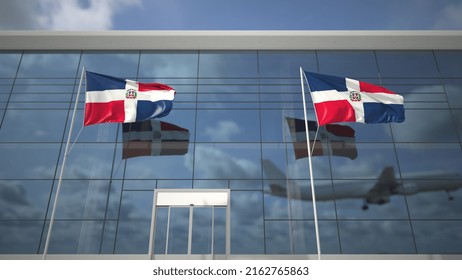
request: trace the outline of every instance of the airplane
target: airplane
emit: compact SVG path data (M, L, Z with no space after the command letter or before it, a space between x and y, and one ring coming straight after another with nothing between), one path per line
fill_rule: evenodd
M394 169L391 165L383 169L376 182L373 186L368 185L369 181L363 180L344 180L336 184L335 193L333 192L330 181L327 186L320 183L315 185L315 195L317 201L325 201L337 199L345 199L364 198L364 203L361 210L369 210L369 204L383 205L390 202L390 195L411 195L422 192L445 191L448 195L449 201L454 199L450 192L455 191L462 187L462 176L454 172L430 172L411 174L405 177L404 184L399 183L395 177ZM287 178L283 172L270 160L263 159L263 168L270 185L270 189L269 194L276 196L294 199L311 201L312 198L310 186L298 186L296 182Z

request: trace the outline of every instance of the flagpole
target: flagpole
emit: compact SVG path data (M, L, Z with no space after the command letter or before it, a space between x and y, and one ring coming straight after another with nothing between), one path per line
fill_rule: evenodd
M321 253L319 233L318 224L317 214L316 201L314 185L314 180L313 175L311 151L310 145L309 132L307 116L306 102L303 77L304 75L302 67L300 67L300 74L302 93L303 107L304 111L305 129L308 154L309 165L310 179L312 196L313 210L315 229L316 241L318 256L318 260L322 259L321 258Z
M69 131L67 140L62 164L57 187L50 219L50 222L44 248L42 259L45 260L48 253L49 244L51 237L52 230L54 223L57 205L59 195L62 183L63 173L64 173L64 169L69 151L69 146L74 126L74 122L78 104L79 97L83 81L85 74L85 67L82 67L82 71L81 75L77 94L73 112Z

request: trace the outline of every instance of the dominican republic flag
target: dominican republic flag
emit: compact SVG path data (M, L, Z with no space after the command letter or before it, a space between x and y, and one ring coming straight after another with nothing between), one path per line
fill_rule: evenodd
M188 151L189 141L190 135L189 130L170 123L152 119L141 122L129 123L123 123L123 147L122 158L124 159L141 156L153 156L176 155L185 155Z
M357 156L357 149L355 143L355 130L348 126L335 124L329 124L325 126L325 132L322 128L319 132L315 143L314 140L318 126L316 121L308 120L308 128L310 140L310 145L313 150L312 156L333 156L346 157L354 160ZM287 117L286 119L291 135L296 160L297 159L308 157L308 150L306 142L306 136L305 121L301 119Z
M159 118L168 115L172 107L175 94L175 90L169 86L157 83L142 83L109 76L86 71L86 90L84 124L85 126L94 124L111 122L120 123L130 123L155 118Z
M318 121L320 126L331 123L344 122L378 123L403 122L405 118L403 102L403 97L385 88L368 83L348 78L331 76L309 72L304 72L309 86Z

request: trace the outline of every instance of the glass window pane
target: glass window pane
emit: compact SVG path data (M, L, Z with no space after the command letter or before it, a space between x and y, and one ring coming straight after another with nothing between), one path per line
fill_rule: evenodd
M0 179L52 179L55 174L60 144L50 144L46 143L40 144L25 144L18 143L14 144L0 144L0 154L2 155L0 158Z
M154 254L165 254L167 235L167 227L168 221L167 223L168 215L168 207L157 207L156 210L155 231L154 250Z
M139 77L150 77L154 78L167 77L171 78L176 77L186 78L187 77L197 77L198 52L184 52L141 52L139 75Z
M213 207L194 207L193 210L192 238L191 251L192 254L212 254L212 242L213 244L212 235L212 217Z
M417 252L420 254L462 254L462 240L459 235L462 231L462 221L414 221L412 224L415 236L415 240L417 247Z
M224 207L215 207L214 210L214 244L213 253L216 254L225 254L226 252L226 219L227 209Z
M271 78L300 78L300 67L303 67L303 70L308 71L316 71L316 53L313 51L259 51L258 53L259 73L260 77Z
M425 144L413 143L411 144L396 144L396 149L398 157L400 163L401 175L403 179L454 179L454 173L462 174L462 152L460 144L433 144L429 143Z
M109 181L103 180L63 180L56 209L56 219L104 219L105 216L109 193ZM52 196L53 198L56 194L57 181Z
M232 191L231 196L231 254L264 254L264 247L263 201L261 192L251 191Z
M397 175L398 170L394 147L393 145L384 143L380 144L376 143L372 143L368 144L364 143L356 143L357 152L357 156L354 160L344 157L331 157L332 165L332 174L335 179L377 179L385 168L390 166L394 168L395 175Z
M259 131L260 118L257 110L202 110L197 112L197 126L198 128L196 141L201 142L256 142L260 140L260 129Z
M103 235L102 237L100 254L114 254L114 250L116 237L117 222L115 221L106 221L104 225Z
M462 110L453 110L453 113L455 117L455 119L457 126L457 130L459 134L459 136L462 140Z
M439 73L432 51L376 51L378 66L381 77L410 78L422 78L439 77Z
M100 251L100 247L103 228L103 222L99 221L64 221L56 220L53 226L52 233L49 245L49 254L98 254ZM46 234L44 234L41 244L44 245L45 243ZM42 247L40 251L44 251ZM45 232L49 229L47 227Z
M453 108L462 108L462 80L460 79L454 79L452 80L445 80L444 83L448 101L452 109Z
M406 203L404 196L400 195L395 195L392 186L384 185L386 186L379 185L379 179L375 180L334 180L334 192L336 200L337 214L339 219L407 219L408 215Z
M43 221L0 221L0 236L3 238L0 238L0 254L37 254L41 236L43 228Z
M97 51L93 52L83 52L81 64L88 71L95 72L107 75L118 77L124 79L131 79L133 80L137 78L137 73L139 57L139 52L114 52Z
M430 175L429 178L425 180L403 180L403 187L407 196L406 198L411 218L416 219L462 219L462 203L458 203L462 200L462 176L459 174L454 174L454 179L446 180L441 180L436 177L432 180Z
M67 111L61 110L7 110L5 115L4 122L0 131L0 141L5 142L19 141L20 142L61 142L63 135L64 125L66 118Z
M115 254L144 254L148 252L148 248L151 222L153 195L153 191L124 191L122 195L122 202L119 217L119 221L117 233Z
M196 147L194 163L194 177L198 179L261 179L261 169L260 164L261 158L259 145L255 144L197 144Z
M412 254L416 253L410 223L407 221L339 221L339 230L342 252L344 254Z
M441 73L444 77L462 77L462 51L434 51L438 66Z
M0 69L0 78L13 78L17 75L16 74L21 56L21 55L22 54L18 53L0 52L0 65L3 65Z
M52 181L48 180L0 180L0 220L21 220L44 219L48 207L48 203L50 196Z
M236 51L232 52L218 51L205 51L199 53L199 77L206 78L214 78L218 77L223 78L232 78L257 77L257 53L254 51Z
M310 221L292 221L294 252L296 254L317 254L316 236L314 222ZM340 246L338 226L336 221L319 220L318 223L319 228L320 244L322 254L340 254Z
M455 127L452 116L449 110L406 110L406 120L402 123L391 125L395 141L400 142L454 142L458 141Z
M106 179L111 178L111 174L114 156L115 144L91 143L75 143L69 155L68 156L64 172L63 178L68 179Z
M190 208L182 207L172 207L170 215L170 222L168 230L169 237L168 240L168 250L167 254L188 254L188 245L189 223Z
M265 221L265 239L266 249L265 254L290 254L293 249L292 247L291 234L290 228L289 221Z
M146 156L132 157L123 161L126 161L125 178L129 179L192 179L192 173L193 171L192 166L193 157L191 156L194 152L194 147L191 143L188 148L188 152L184 155ZM116 165L120 164L116 160Z
M318 51L317 55L319 66L319 72L330 75L352 78L369 78L377 77L377 67L374 51Z
M77 76L80 53L67 52L53 53L40 52L32 53L25 52L22 59L18 74L18 78L74 78Z

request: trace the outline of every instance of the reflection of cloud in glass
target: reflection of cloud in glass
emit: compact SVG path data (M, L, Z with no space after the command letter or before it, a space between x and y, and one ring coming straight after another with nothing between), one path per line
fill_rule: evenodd
M195 176L206 179L251 179L260 178L260 168L253 162L248 159L237 157L217 148L208 146L200 146L196 146L195 165L195 174L201 174Z
M238 125L234 121L230 120L221 120L223 121L218 121L218 123L213 127L209 126L205 128L205 134L209 136L212 141L221 142L227 142L231 140L232 136L237 135L241 132L241 131Z
M364 254L382 254L390 253L394 254L407 253L415 253L415 249L410 224L408 221L339 221L339 231L342 247L342 253L349 254L361 253Z

